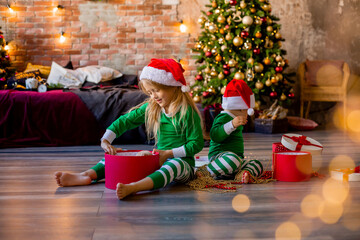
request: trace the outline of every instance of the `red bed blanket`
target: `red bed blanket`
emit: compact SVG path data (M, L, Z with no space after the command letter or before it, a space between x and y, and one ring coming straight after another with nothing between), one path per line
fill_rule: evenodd
M102 135L105 129L99 125L94 116L76 94L69 92L64 92L61 90L54 90L43 93L28 91L2 90L0 93L0 148L15 147L42 146L90 145L91 144L99 144Z

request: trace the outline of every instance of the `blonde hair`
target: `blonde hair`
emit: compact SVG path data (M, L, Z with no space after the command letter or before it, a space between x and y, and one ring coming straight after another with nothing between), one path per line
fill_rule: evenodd
M180 115L179 122L185 120L185 116L189 106L193 109L193 115L196 111L201 120L201 115L199 111L189 93L181 91L181 87L171 86L164 85L147 79L142 79L139 83L139 87L145 94L149 95L145 90L143 84L145 82L159 89L166 90L174 89L174 95L172 100L169 106L169 112L173 117L180 110ZM159 137L160 131L160 120L162 109L154 99L150 98L145 101L139 105L129 110L131 111L139 107L145 103L149 103L145 113L145 125L148 139L154 138L156 144ZM181 132L185 130L187 126L185 121L181 128ZM172 124L175 124L174 120Z

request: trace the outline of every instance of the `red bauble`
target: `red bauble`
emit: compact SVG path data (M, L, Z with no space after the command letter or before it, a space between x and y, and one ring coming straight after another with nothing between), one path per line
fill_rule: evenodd
M230 0L230 4L234 6L238 3L237 2L236 0Z
M260 54L260 48L254 48L253 51L253 53L257 55Z
M225 27L226 30L230 28L229 24L228 26L227 24Z
M246 31L242 31L241 33L241 37L245 39L249 36L249 33Z
M204 98L208 97L210 94L210 92L204 91L202 94Z
M283 68L280 66L279 66L275 68L275 71L278 72L278 73L283 71Z
M267 22L267 18L266 17L262 17L260 18L263 23L266 23Z
M272 98L276 98L277 96L277 92L274 91L270 93L270 97Z
M207 12L206 15L208 16L212 15L212 12Z
M209 51L208 50L205 54L206 57L211 57L212 55L213 54Z
M198 76L197 74L196 78L195 76L196 80L200 81L203 80L203 76L199 74Z
M226 64L224 64L223 67L223 69L229 69L229 66Z
M293 97L294 99L295 95L294 93L290 93L289 92L288 97L292 99Z
M225 69L223 73L225 74L223 75L229 75L230 73L230 71Z

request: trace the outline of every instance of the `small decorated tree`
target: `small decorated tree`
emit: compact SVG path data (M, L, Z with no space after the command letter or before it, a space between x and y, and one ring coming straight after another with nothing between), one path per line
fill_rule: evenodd
M6 42L0 27L0 89L2 89L5 87L7 79L11 75L13 71L10 68L11 64L10 57L6 49Z
M268 0L210 0L211 5L205 5L210 9L206 12L202 11L203 15L197 20L203 30L198 38L193 51L199 53L195 57L200 65L197 69L198 73L195 78L195 83L192 87L192 94L195 102L202 102L204 106L216 103L221 103L221 98L224 92L227 83L234 79L241 79L245 80L255 94L256 104L255 109L259 109L261 104L274 102L277 98L280 104L286 103L290 103L294 95L290 81L283 72L288 66L288 61L283 56L287 53L281 49L283 39L280 30L281 25L276 22L280 19L271 14L271 6Z

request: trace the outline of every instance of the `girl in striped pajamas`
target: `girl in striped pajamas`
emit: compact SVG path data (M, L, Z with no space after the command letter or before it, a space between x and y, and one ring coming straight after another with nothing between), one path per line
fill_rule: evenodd
M209 164L198 169L196 173L197 177L209 176L214 177L230 175L236 174L235 179L247 183L254 177L260 176L263 172L263 165L257 160L244 161L244 142L242 134L243 125L245 125L247 121L247 114L252 115L255 104L255 99L251 89L243 80L237 80L233 79L226 87L222 102L222 108L224 109L215 119L210 131L211 143L210 141L209 158L210 162Z
M130 194L146 190L158 189L166 186L173 181L184 183L194 178L194 168L195 164L194 155L202 150L204 144L201 125L201 120L199 112L190 96L187 92L189 89L184 78L182 65L171 59L152 59L149 65L144 68L141 74L139 83L141 90L150 96L150 98L124 115L119 117L116 121L109 126L101 140L101 147L110 154L116 154L116 148L111 145L112 141L128 130L145 123L147 131L148 137L154 137L158 147L152 151L158 152L160 156L160 169L151 174L140 181L128 184L118 183L116 193L118 198L122 199ZM105 178L105 161L101 160L96 166L82 173L75 173L55 172L55 178L59 186L63 186L86 185L91 184L92 180L99 180Z

